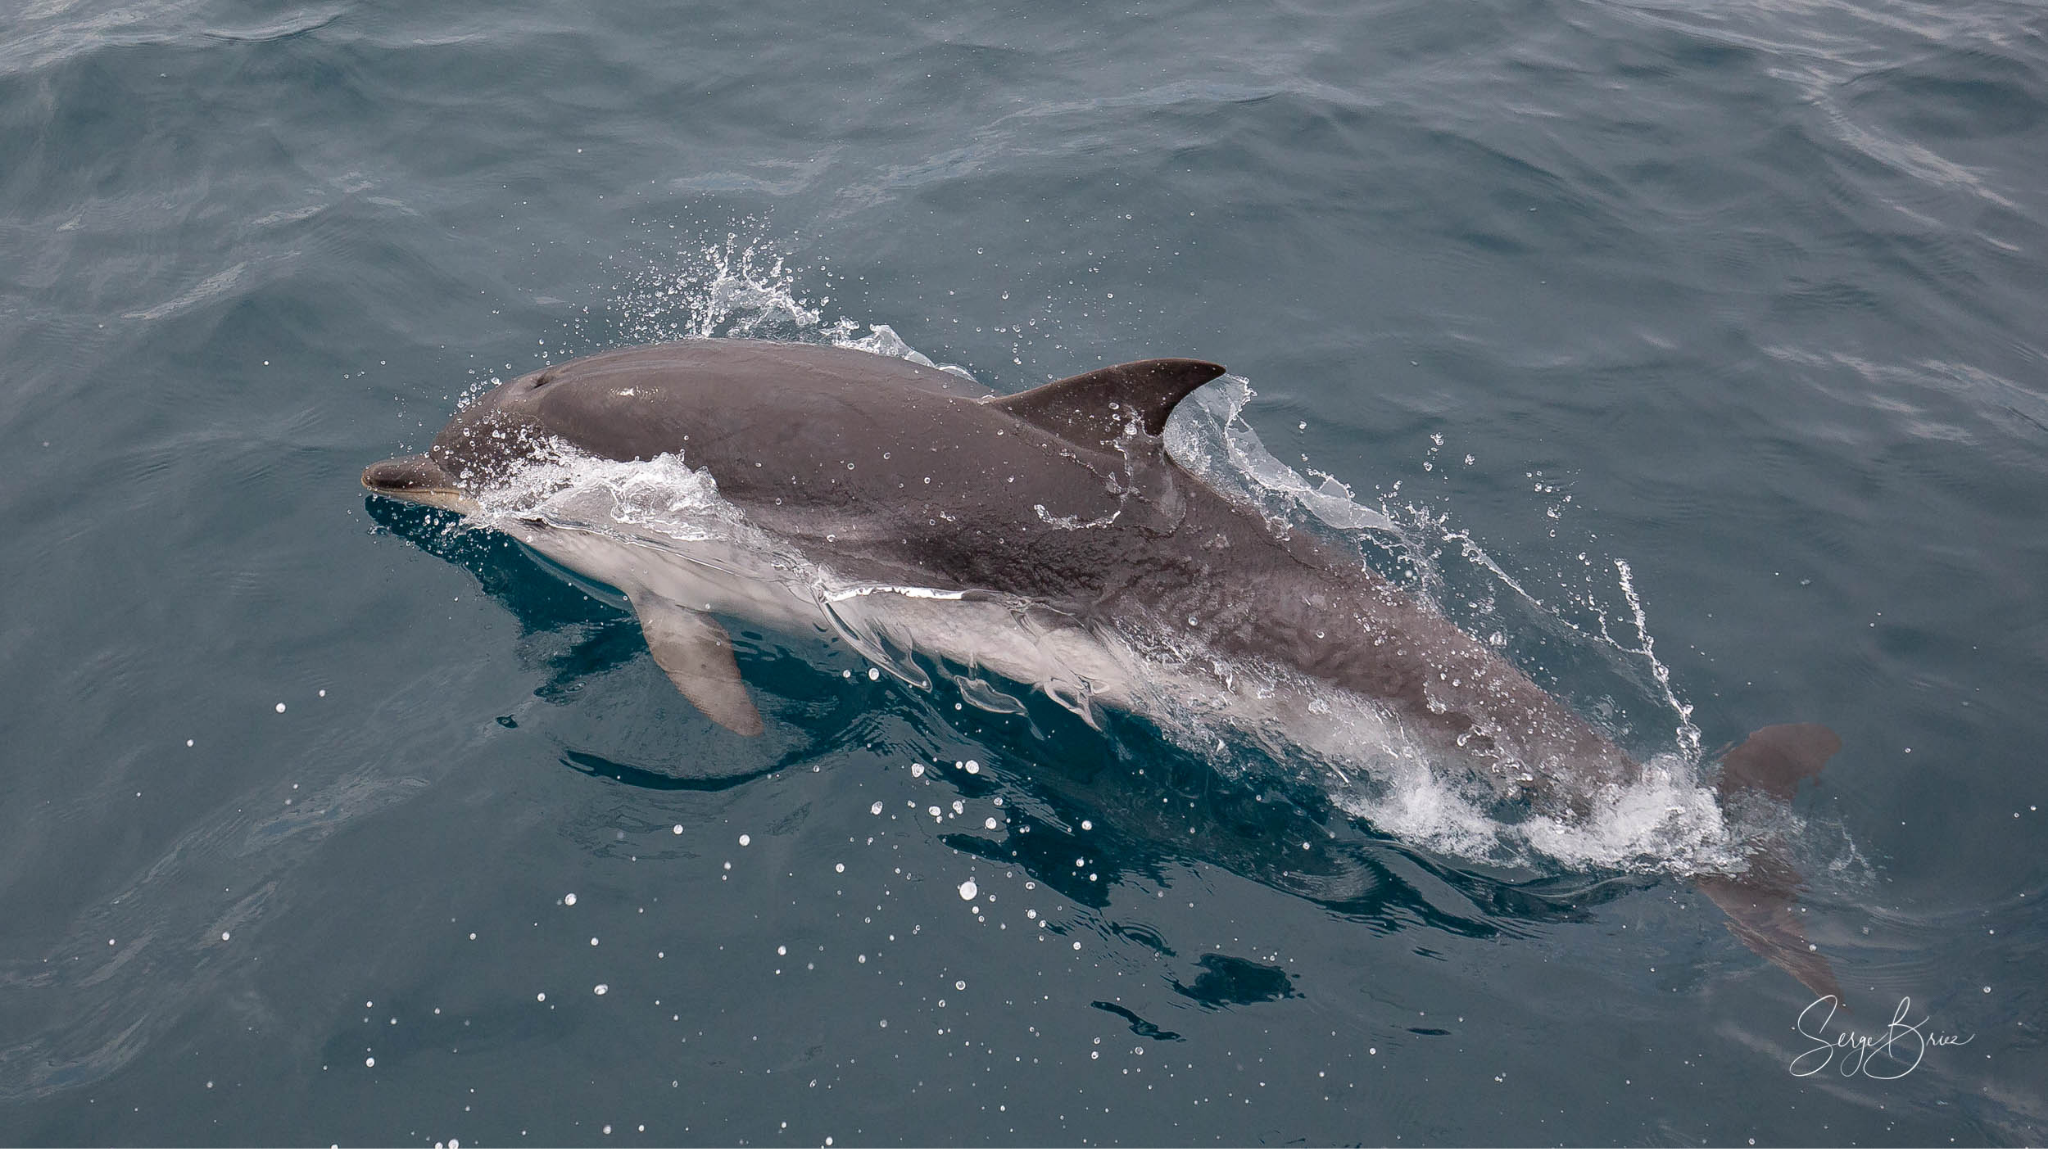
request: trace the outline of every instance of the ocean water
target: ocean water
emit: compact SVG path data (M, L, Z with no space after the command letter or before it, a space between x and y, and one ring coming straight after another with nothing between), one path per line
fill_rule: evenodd
M2048 880L2048 15L2030 3L1469 3L874 6L27 0L0 13L0 748L0 1143L500 1144L2038 1143L2047 1135ZM666 682L616 596L446 515L367 496L360 469L425 441L490 380L613 346L699 335L802 339L926 357L1006 392L1125 358L1195 355L1230 367L1169 429L1181 464L1394 572L1657 768L1592 826L1520 824L1368 744L1346 770L1117 713L1094 725L1012 684L909 683L844 639L734 628L768 733L742 740L703 720ZM1720 748L1774 722L1825 722L1845 748L1778 818L1808 883L1800 915L1854 1011L1829 1018L1801 985L1739 944L1688 876L1715 867L1732 833L1702 789Z

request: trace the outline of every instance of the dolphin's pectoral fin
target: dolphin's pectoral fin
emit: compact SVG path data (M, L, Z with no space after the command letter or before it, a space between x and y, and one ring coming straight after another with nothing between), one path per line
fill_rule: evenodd
M1750 949L1791 974L1818 996L1832 995L1842 1003L1841 988L1826 958L1805 938L1795 892L1804 882L1787 857L1783 841L1773 839L1760 846L1750 857L1748 870L1739 875L1707 875L1696 879L1700 889L1728 915L1728 929ZM1725 801L1749 789L1786 801L1794 797L1801 780L1818 776L1825 763L1841 748L1841 740L1831 729L1814 723L1762 727L1725 756L1718 787Z
M1064 438L1092 447L1112 448L1133 421L1148 435L1160 435L1172 410L1187 395L1226 371L1221 365L1190 359L1153 359L1115 365L1052 382L1022 393L987 400L991 404Z
M1727 915L1729 931L1748 948L1789 973L1820 997L1832 995L1839 1004L1843 1000L1840 986L1827 959L1807 940L1800 922L1795 893L1800 882L1798 873L1772 851L1752 857L1750 869L1742 875L1707 875L1697 878L1697 886Z
M740 735L753 736L763 733L764 723L742 680L734 658L731 639L722 626L709 617L644 591L629 595L656 663L689 701L714 722Z

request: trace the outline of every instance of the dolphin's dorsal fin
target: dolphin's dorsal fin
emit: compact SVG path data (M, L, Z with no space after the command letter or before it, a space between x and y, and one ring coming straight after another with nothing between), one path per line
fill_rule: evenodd
M764 723L743 682L733 656L731 639L720 624L708 616L642 590L628 594L656 662L685 697L708 718L739 735L754 736L763 733Z
M1185 396L1226 371L1221 365L1198 360L1165 358L1124 363L1058 380L1022 393L987 400L991 404L1063 438L1090 446L1112 447L1134 421L1145 435L1160 435L1172 410Z

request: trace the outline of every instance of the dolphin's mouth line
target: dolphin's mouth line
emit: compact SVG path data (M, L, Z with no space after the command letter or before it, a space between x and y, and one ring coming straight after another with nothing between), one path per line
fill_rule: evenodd
M369 488L372 493L399 501L441 509L465 516L474 515L479 509L477 504L459 491L451 490L427 490L393 491Z
M397 501L434 507L472 516L482 508L475 501L456 488L433 488L429 487L397 488L382 487L366 481L363 485L371 493Z
M467 515L474 514L480 509L477 501L461 490L443 468L428 455L412 455L385 460L367 467L361 477L362 486L373 493L400 501L436 507Z

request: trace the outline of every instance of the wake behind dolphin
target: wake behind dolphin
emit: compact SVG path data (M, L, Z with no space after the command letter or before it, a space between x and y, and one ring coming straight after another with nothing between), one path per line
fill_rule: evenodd
M425 453L371 465L362 482L377 494L451 509L506 532L561 565L625 593L659 667L709 719L742 736L765 729L717 616L740 617L785 632L826 625L883 666L917 682L916 650L962 671L963 688L1005 698L982 674L1039 690L1091 721L1102 705L1170 722L1192 712L1273 745L1317 728L1335 697L1372 741L1480 781L1501 799L1561 822L1581 821L1643 776L1644 766L1499 654L1363 563L1216 491L1169 458L1161 436L1176 405L1224 369L1195 359L1156 359L1095 370L1012 396L996 396L950 372L842 347L701 339L606 353L540 370L500 386L454 416ZM1762 843L1740 873L1700 880L1742 941L1820 993L1840 993L1827 964L1804 939L1792 900L1799 879L1777 845ZM1824 727L1768 727L1727 755L1719 785L1722 798L1787 797L1840 746ZM604 482L569 482L594 466Z

